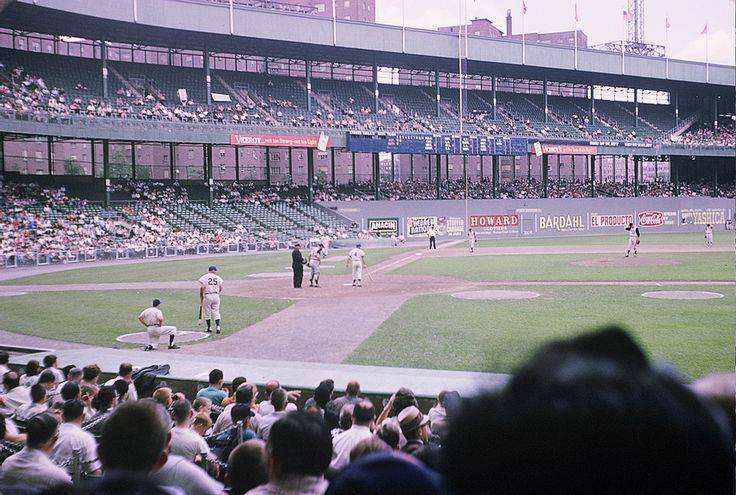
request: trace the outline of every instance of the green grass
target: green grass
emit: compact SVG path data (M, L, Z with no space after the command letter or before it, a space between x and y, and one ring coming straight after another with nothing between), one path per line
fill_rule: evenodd
M511 372L541 345L551 340L571 336L602 325L617 324L625 326L653 359L673 362L685 372L695 376L718 371L733 371L733 329L735 296L733 287L666 287L667 290L708 290L724 293L726 298L711 300L660 300L641 297L641 293L658 288L640 287L530 287L525 289L541 293L542 297L526 300L488 301L459 300L448 295L419 296L408 301L384 323L348 357L347 362L357 364L498 372Z
M582 245L620 245L625 248L627 237L623 232L619 235L562 236L558 237L508 238L489 239L483 238L477 242L477 246L482 247L529 246L559 246ZM644 244L705 245L704 233L648 233L645 229L641 229ZM734 244L734 232L714 231L714 244L719 245Z
M117 336L127 333L145 331L137 319L140 311L150 306L151 300L156 297L161 299L166 324L177 326L181 330L197 329L198 296L196 292L183 290L120 290L116 291L87 291L41 292L9 297L0 297L0 329L52 339L104 346L127 346L114 340ZM222 310L224 334L213 338L225 336L257 322L268 316L289 306L293 301L283 300L222 296Z
M689 281L693 280L708 281L725 281L734 280L734 261L732 253L722 252L690 253L640 254L648 258L674 260L681 264L663 266L599 267L588 267L572 265L574 261L609 258L623 255L611 254L567 254L541 255L497 255L423 258L397 269L395 273L405 274L449 276L474 281L651 281Z
M196 281L207 271L207 267L212 264L217 265L220 275L226 280L242 279L251 274L267 272L281 272L291 265L291 256L289 252L253 255L192 258L184 260L169 260L132 264L118 264L85 268L78 268L30 276L1 282L6 285L26 285L35 284L44 285L100 283L104 282L115 283L159 281ZM368 265L374 265L392 256L407 252L408 248L379 248L366 251ZM342 274L349 272L343 262L330 262L324 264L335 265L335 269L327 269L326 273ZM347 249L334 249L329 252L329 257L347 255Z

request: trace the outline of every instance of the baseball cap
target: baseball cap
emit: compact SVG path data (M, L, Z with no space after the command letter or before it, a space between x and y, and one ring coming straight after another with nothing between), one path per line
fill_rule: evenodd
M416 406L409 406L401 411L398 416L399 425L404 434L411 432L425 425L429 422L429 417L422 414Z
M250 408L247 404L235 404L231 410L231 417L234 423L242 419L243 420L249 417L255 416L255 414Z
M360 248L361 246L361 244L359 243L355 245L357 246L355 247Z
M210 271L217 271L217 267L214 265L210 265L208 269Z
M152 302L153 307L154 306L157 306L161 304L161 300L159 299L154 299Z

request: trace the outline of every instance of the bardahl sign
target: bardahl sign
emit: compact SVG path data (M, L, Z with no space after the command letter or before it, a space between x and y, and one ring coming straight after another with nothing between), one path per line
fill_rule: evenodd
M260 146L298 148L318 148L320 143L320 135L312 135L308 136L300 135L283 135L261 134L230 134L230 144L241 146ZM326 148L331 146L331 139L327 139Z

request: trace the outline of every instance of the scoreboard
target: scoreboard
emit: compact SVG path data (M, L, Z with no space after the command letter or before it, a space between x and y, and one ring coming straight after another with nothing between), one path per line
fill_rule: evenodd
M402 133L388 134L375 134L347 133L347 147L350 152L384 152L414 154L480 155L526 155L528 151L528 138L467 135Z

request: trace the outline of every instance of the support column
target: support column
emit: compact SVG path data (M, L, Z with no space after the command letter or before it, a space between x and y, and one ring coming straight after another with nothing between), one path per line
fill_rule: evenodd
M548 83L546 78L544 78L543 81L543 102L544 118L544 122L548 124L548 96L547 85Z
M379 153L375 152L376 153L372 153L372 161L374 196L375 201L380 199L380 162Z
M436 195L436 199L442 199L441 190L441 155L437 154L436 157L436 168L435 177Z
M497 120L497 80L496 76L492 76L491 81L492 104L492 116L493 120Z
M102 73L103 95L105 99L109 98L108 70L108 65L107 67L108 60L107 45L105 40L101 40L101 51Z
M331 169L331 184L334 188L336 185L336 174L335 153L335 149L333 146L331 149L330 147Z
M527 181L530 182L531 182L531 154L527 154Z
M435 78L435 112L436 116L440 116L440 103L441 99L440 92L440 80L439 71L435 70L434 74Z
M625 182L628 186L629 180L629 158L628 154L625 158Z
M464 184L467 180L467 155L463 154L462 157L463 174L463 178Z
M213 187L214 183L213 172L212 144L205 144L206 165L207 173L208 197L208 206L212 206L214 198L214 194Z
M170 180L173 181L177 180L175 169L176 164L175 149L175 145L172 141L169 144L169 164ZM236 177L238 176L239 172L237 146L236 149Z
M576 173L575 166L575 155L571 155L571 168L572 180L574 183L575 179L575 171Z
M497 200L498 196L498 183L499 155L492 155L492 198Z
M135 142L131 140L130 144L131 148L131 164L132 176L133 180L137 180L137 166L136 153Z
M675 90L674 93L674 102L675 112L676 122L676 126L679 126L680 119L679 118L679 91Z
M717 198L718 194L718 161L715 159L712 160L713 164L713 173L712 196Z
M446 178L449 182L449 155L446 154L444 155L445 159L445 180Z
M207 105L211 105L211 85L210 58L209 53L205 47L203 60L204 60L205 81L206 97Z
M432 178L432 155L427 155L427 163L428 179L428 183L431 184Z
M289 175L289 184L293 183L293 151L291 147L290 146L287 150L288 167Z
M312 111L312 100L311 93L312 95L311 74L311 61L306 59L305 63L306 85L306 95L307 111L310 112Z
M670 156L670 163L671 171L674 172L674 192L675 196L680 196L680 182L679 178L680 162L679 160L674 160Z
M110 203L109 164L109 140L103 138L102 142L103 160L103 182L105 189L105 197L104 204L105 208L108 208Z
M639 171L640 157L638 156L634 156L634 196L637 197L639 196Z
M390 156L391 164L391 175L390 175L392 184L394 181L395 183L395 156L393 152L392 152Z
M356 178L356 156L355 152L351 152L352 158L352 181L354 186L357 183Z
M616 180L616 156L611 156L612 160L612 180L615 184Z
M270 147L266 146L268 147L265 147L265 175L266 185L269 186L271 185L271 179L270 156Z
M313 201L313 196L314 174L314 148L306 148L307 156L307 175L308 197L308 204L312 205Z
M414 179L414 155L413 153L409 155L410 157L410 180L413 181Z
M53 175L53 137L48 135L47 140L47 156L48 174L49 176Z
M635 118L634 127L637 128L639 123L639 115L638 94L639 92L636 88L634 91L634 110Z
M560 181L561 179L561 157L558 153L557 158L557 180Z
M542 195L543 199L548 197L548 185L549 163L549 155L543 153L542 158L542 184L543 188Z
M378 115L379 105L379 92L378 75L378 71L377 66L375 63L372 68L373 83L374 95L374 110L373 108L374 115Z
M484 178L484 156L482 155L480 155L480 180L482 181Z
M595 182L595 165L596 159L595 155L590 155L590 164L589 168L590 180L590 191L591 197L596 197Z
M91 138L90 142L91 150L90 154L91 162L91 175L94 179L96 176L96 167L95 144L95 140ZM4 173L4 142L3 135L0 135L0 155L2 155L2 160L0 169L0 173Z
M718 95L714 94L714 124L713 128L714 130L714 134L718 134L719 131L718 126Z
M595 107L594 90L594 86L590 84L589 88L590 94L590 114L589 118L590 120L590 124L593 125L595 121Z

